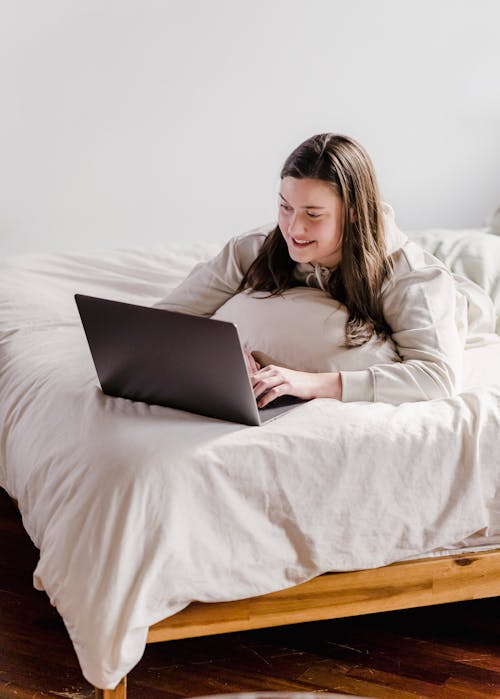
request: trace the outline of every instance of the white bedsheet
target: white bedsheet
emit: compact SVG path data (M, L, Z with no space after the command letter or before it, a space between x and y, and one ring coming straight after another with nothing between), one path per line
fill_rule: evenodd
M64 619L86 678L98 687L111 688L141 659L149 625L186 607L193 599L208 602L239 599L293 586L324 572L376 567L460 542L472 544L500 534L499 495L500 384L490 387L477 375L458 398L397 406L315 400L264 426L245 427L170 409L106 397L101 393L71 294L77 291L150 305L185 276L194 263L215 253L216 245L173 251L160 249L9 258L0 263L0 484L18 501L25 527L40 552L33 583L48 594Z

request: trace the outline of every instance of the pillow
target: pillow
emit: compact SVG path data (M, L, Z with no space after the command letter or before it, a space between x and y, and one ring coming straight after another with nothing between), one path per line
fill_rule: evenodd
M500 237L487 233L482 230L455 230L438 229L409 234L410 239L424 248L441 260L455 273L463 275L483 288L492 299L495 308L496 320L496 332L500 334Z
M245 291L234 296L218 309L213 318L236 323L241 341L252 351L260 351L270 356L278 364L293 369L311 372L322 372L365 369L375 364L401 361L391 338L382 342L375 336L362 346L348 349L342 346L345 340L345 323L348 316L345 306L334 300L324 291L307 287L294 287L277 296L271 296L266 292Z

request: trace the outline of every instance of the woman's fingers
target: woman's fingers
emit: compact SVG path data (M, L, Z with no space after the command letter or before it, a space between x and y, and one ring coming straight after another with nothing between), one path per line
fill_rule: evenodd
M282 372L280 367L268 366L258 372L252 376L252 381L254 394L258 402L258 407L263 407L281 395L288 393L290 386L286 376Z
M287 391L284 383L270 389L266 392L258 399L257 404L259 408L262 408L277 398L283 395L286 395Z
M246 346L243 349L246 362L250 375L252 375L261 368L260 366Z

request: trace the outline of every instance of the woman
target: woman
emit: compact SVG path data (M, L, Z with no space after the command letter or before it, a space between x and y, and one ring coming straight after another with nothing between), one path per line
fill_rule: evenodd
M379 401L396 403L454 396L460 389L464 343L467 330L467 298L472 287L472 296L484 293L471 282L460 281L437 259L411 242L397 229L391 208L381 202L372 163L366 151L352 138L328 133L313 136L297 147L286 160L281 172L278 225L267 235L258 232L234 237L212 261L196 266L185 281L157 306L177 311L210 316L232 296L247 288L278 294L294 286L304 285L323 289L347 308L344 343L353 348L365 343L373 336L392 338L401 361L381 364L356 371L311 373L269 364L256 351L245 354L259 408L285 393L305 399L327 397L345 401ZM485 299L486 308L492 307L483 329L490 333L494 317L491 301Z

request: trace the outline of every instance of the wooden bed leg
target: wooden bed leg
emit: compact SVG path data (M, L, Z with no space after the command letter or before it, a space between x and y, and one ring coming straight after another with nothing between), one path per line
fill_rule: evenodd
M126 699L127 692L127 688L126 675L120 682L115 689L103 689L95 688L95 695L94 699Z

